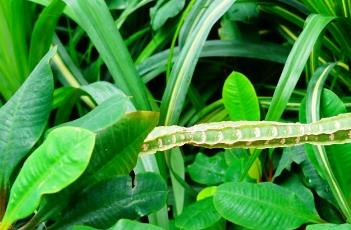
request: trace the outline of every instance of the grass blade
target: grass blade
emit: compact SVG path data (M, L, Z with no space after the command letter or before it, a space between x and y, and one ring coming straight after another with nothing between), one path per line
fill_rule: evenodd
M127 95L133 96L132 99L138 109L150 109L151 107L146 87L138 75L131 57L118 30L115 25L112 17L107 6L104 1L93 0L89 1L81 0L64 0L70 10L73 11L75 18L80 26L86 31L102 57L118 87L122 89Z

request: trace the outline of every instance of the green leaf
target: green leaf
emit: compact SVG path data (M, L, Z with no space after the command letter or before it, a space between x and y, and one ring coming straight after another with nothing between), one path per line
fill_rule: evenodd
M88 225L97 228L109 228L118 220L122 218L135 219L157 211L165 205L168 191L167 186L163 179L158 174L152 173L137 174L134 183L132 183L132 179L128 176L119 176L103 181L84 191L76 197L74 205L64 212L62 217L53 227L53 229L60 228L66 229L75 224L79 224ZM136 185L132 189L132 184Z
M154 112L141 111L126 114L124 117L112 126L100 131L97 135L96 140L96 146L92 158L92 162L86 171L85 183L88 185L115 175L128 175L132 170L135 167L142 144L149 132L157 125L158 119L158 114Z
M128 98L124 98L120 96L113 96L102 103L85 115L75 120L63 124L60 126L72 126L84 128L94 132L98 132L109 127L114 124L123 117L125 113L127 113L130 107L130 102Z
M292 163L300 164L304 161L306 160L305 151L303 146L295 146L297 147L292 147L284 148L283 151L282 156L275 171L273 178L273 180L279 176L280 176L284 169L290 171Z
M237 72L232 72L226 80L223 87L223 93L222 91L223 101L224 105L229 114L230 118L235 121L240 120L250 120L254 121L260 119L260 112L258 99L254 88L249 79L242 74Z
M62 209L66 207L71 203L70 199L74 199L74 194L103 180L120 175L128 175L136 165L141 146L146 136L156 125L158 121L158 114L154 112L140 111L138 112L128 113L109 126L98 131L96 137L96 142L90 163L81 177L70 186L61 192L47 197L45 207L39 210L39 215L46 215L47 210L58 209ZM95 120L90 121L93 123L100 121L98 116ZM60 200L60 206L59 208L56 201Z
M86 31L108 68L114 80L119 88L128 95L133 97L132 99L138 109L149 109L150 107L147 89L137 73L133 61L115 24L107 6L104 1L94 0L87 1L83 0L63 0L67 4L67 8L72 11L74 18L81 27Z
M57 22L59 18L63 11L65 4L60 0L53 0L48 6L44 8L35 24L32 34L31 39L30 49L29 56L29 63L31 70L37 64L45 53L49 50L55 31Z
M280 77L275 91L273 96L272 101L266 116L266 120L278 120L281 116L285 108L298 81L309 56L317 39L321 36L323 31L326 27L334 18L320 15L312 15L306 20L306 24L302 32L299 36L292 49L284 66L283 72Z
M214 197L214 204L217 211L226 219L234 223L248 228L259 229L276 229L277 226L282 229L291 229L296 228L305 223L317 223L322 222L315 211L306 206L305 202L303 201L294 193L277 185L270 183L266 183L252 184L244 182L232 182L223 184L217 188L217 191Z
M57 50L51 49L33 71L21 87L15 94L0 110L0 189L5 189L9 186L8 181L14 169L39 139L47 123L47 122L51 108L53 89L53 83L52 74L49 63L50 60Z
M127 95L126 95L119 89L114 85L108 82L103 81L100 81L87 85L82 86L79 88L83 90L87 93L92 97L97 104L100 104L108 99L113 96L118 96L122 99L119 100L126 100L130 101L128 97ZM135 110L133 104L130 102L130 111L134 111Z
M202 153L198 153L195 158L195 161L190 165L188 167L189 174L192 180L196 181L198 183L208 185L213 185L218 184L224 181L225 174L227 167L224 157L224 154L217 154L211 157L209 157Z
M212 197L215 193L217 189L217 186L210 186L212 187L207 187L201 190L198 194L196 198L197 201L202 200L209 197Z
M206 41L200 54L200 57L242 57L260 59L280 63L285 63L287 57L289 53L289 51L286 47L272 43L264 42L257 43L257 42L244 41L234 40L229 41L213 40ZM137 66L138 71L140 75L144 75L144 81L148 82L158 75L157 74L150 75L154 72L162 72L166 70L167 57L169 54L169 50L165 50L156 54L145 60ZM177 59L179 55L179 47L175 47L173 55L173 60Z
M108 229L109 230L141 230L139 229L148 230L161 230L163 229L159 227L154 225L149 224L141 223L137 221L134 221L126 219L120 219L117 223ZM89 226L77 225L76 225L72 227L72 230L96 230L98 229Z
M316 224L312 225L308 225L306 228L306 230L351 230L351 225L349 224L319 224Z
M197 24L188 38L181 51L177 60L172 69L169 81L167 84L162 100L161 107L161 123L167 125L176 124L181 113L190 83L204 43L212 27L217 21L236 0L215 0L206 8L206 12L202 15Z
M175 17L184 7L185 4L185 0L158 0L155 6L150 9L151 24L153 29L153 30L157 30L163 26L169 18Z
M212 197L210 197L196 202L186 207L180 215L175 218L175 223L178 228L183 229L202 229L207 228L213 225L221 219L221 217L215 209L213 204L213 200Z
M28 216L38 207L42 195L55 193L61 190L73 182L81 175L88 165L95 143L95 135L90 131L83 129L71 127L62 127L54 130L48 134L47 138L40 147L35 150L25 162L11 189L9 201L2 223L4 229L11 224L18 220Z
M327 201L332 205L337 206L335 199L332 194L329 186L325 180L321 178L321 177L308 159L306 159L301 165L302 171L305 177L306 185L310 188L314 189L318 195L319 196Z
M237 4L233 4L233 6L228 10L227 14L229 19L233 21L239 21L243 22L248 23L254 18L257 18L259 15L259 7L257 2L238 2Z
M139 229L148 230L161 230L163 229L159 227L154 225L142 223L139 222L126 219L120 219L115 225L108 229L111 230L141 230Z
M313 193L307 188L305 186L299 176L293 173L288 176L289 177L284 178L284 181L279 185L293 192L299 197L301 201L305 202L306 206L311 210L314 210L314 212L318 212L315 209L314 198Z

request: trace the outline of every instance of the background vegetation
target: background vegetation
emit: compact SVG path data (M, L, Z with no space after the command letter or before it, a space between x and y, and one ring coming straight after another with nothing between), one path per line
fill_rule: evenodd
M69 228L126 229L314 229L351 229L351 144L318 148L309 145L260 151L251 149L208 150L187 146L154 155L138 157L141 144L148 133L157 125L171 125L190 126L195 124L227 120L267 120L289 122L309 122L347 112L350 108L351 4L349 0L90 0L2 0L0 6L0 208L1 229L65 229Z

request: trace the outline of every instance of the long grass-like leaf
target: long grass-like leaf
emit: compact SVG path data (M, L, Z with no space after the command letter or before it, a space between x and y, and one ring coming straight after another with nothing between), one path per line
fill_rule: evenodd
M269 108L265 118L265 120L277 120L281 117L293 92L304 68L306 64L310 54L317 40L324 30L329 23L336 18L320 15L311 15L307 20L303 31L299 36L292 49L285 64L284 68L280 77ZM241 180L246 175L249 169L259 155L261 151L257 149L250 158L244 171L242 175Z
M327 152L325 147L318 145L312 147L313 151L319 165L318 169L322 170L323 175L327 181L340 208L343 213L349 222L351 221L351 209L349 205L345 196L346 189L343 191L341 186L337 179L335 174L332 169L328 157ZM323 87L325 81L335 64L334 63L322 67L317 70L311 80L309 84L307 92L306 109L306 118L307 122L314 122L320 120L320 100Z
M149 101L146 87L139 77L135 68L133 62L121 36L115 25L107 6L104 1L93 0L89 1L81 0L64 0L70 10L72 10L78 23L87 33L96 47L107 66L114 80L118 86L120 88L128 95L133 96L132 100L134 101L137 108L142 109L150 109L151 107Z

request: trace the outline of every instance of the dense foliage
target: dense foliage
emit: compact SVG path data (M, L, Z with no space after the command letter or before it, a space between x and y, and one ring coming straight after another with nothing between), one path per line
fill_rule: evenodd
M154 127L175 125L184 126L221 121L273 121L311 123L323 117L331 117L350 110L351 0L84 0L1 0L0 7L0 230L21 229L158 229L351 229L351 144L333 145L325 147L310 145L260 150L254 149L210 149L187 146L145 156L139 153L144 140Z

